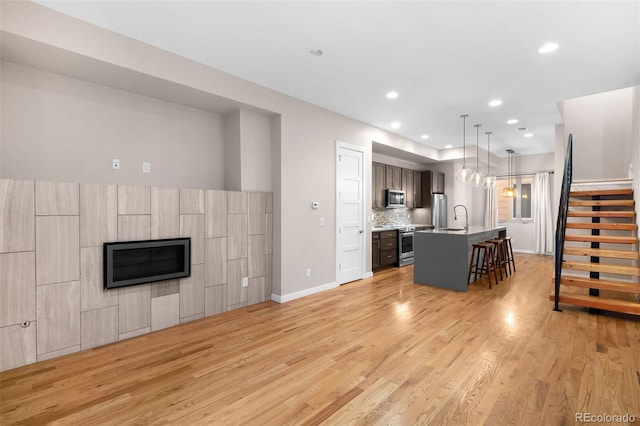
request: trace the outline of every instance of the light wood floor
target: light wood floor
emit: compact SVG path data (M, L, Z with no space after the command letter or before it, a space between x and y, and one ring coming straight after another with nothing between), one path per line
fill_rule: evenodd
M574 425L576 412L618 415L629 413L640 419L640 322L637 318L611 314L595 316L565 305L563 313L553 312L548 297L551 287L551 257L516 254L518 274L489 291L486 281L472 284L468 293L458 293L412 284L413 267L390 269L368 279L282 305L268 302L121 342L0 374L1 386L1 425L24 424L122 425L135 424L219 425L350 424L435 425L456 424L479 425Z

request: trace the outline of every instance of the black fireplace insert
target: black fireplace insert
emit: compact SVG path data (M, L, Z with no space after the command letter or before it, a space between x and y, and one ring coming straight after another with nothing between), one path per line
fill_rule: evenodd
M151 240L103 243L104 288L109 289L147 283L151 282L181 278L190 276L191 238L175 238Z

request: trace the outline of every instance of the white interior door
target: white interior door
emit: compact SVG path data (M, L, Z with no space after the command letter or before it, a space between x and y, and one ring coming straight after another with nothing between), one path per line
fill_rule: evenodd
M336 212L337 218L337 284L342 284L363 278L364 268L364 224L363 195L364 179L363 162L364 154L362 148L337 141L336 175L337 192Z

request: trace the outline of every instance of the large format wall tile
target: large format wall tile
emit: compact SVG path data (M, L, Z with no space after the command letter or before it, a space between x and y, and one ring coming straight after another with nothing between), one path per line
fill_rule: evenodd
M248 261L248 276L251 278L262 276L264 276L266 272L266 235L250 235L249 238Z
M188 317L195 315L204 313L204 264L199 265L193 265L191 268L191 277L180 279L180 318Z
M266 214L266 253L268 254L272 254L273 250L272 245L273 247L273 215L271 214Z
M248 194L248 204L249 218L248 216L249 223L248 228L249 235L262 234L266 234L266 219L265 193L252 192Z
M40 362L70 354L81 351L81 347L79 344L77 345L65 348L59 350L37 355L37 362Z
M119 342L120 340L124 340L142 335L147 334L151 332L151 326L148 326L143 328L119 334L118 338Z
M191 263L192 265L205 263L204 240L204 215L180 215L180 227L181 237L191 237Z
M150 187L144 187L120 185L118 187L118 214L123 215L143 215L150 214Z
M196 265L193 265L191 271L191 277L180 279L180 318L196 315L204 312L204 290L205 268L205 264L200 264Z
M91 247L102 246L103 243L117 241L117 185L89 184L80 184L80 247Z
M35 186L33 181L12 180L8 179L0 179L0 253L10 252L33 251L35 248Z
M176 279L177 280L170 280L151 283L151 298L160 297L168 295L180 293L180 280Z
M180 217L179 213L180 197L179 189L175 188L163 188L151 187L151 239L177 238L180 234Z
M227 192L228 202L228 213L248 213L248 193L245 192L229 191Z
M79 215L79 183L69 183L49 182L37 181L35 185L36 195L36 215L50 215L54 216L63 215Z
M103 280L103 252L102 247L88 247L80 249L81 267L80 281L81 285L81 310L86 311L113 306L118 304L118 290L105 290Z
M228 214L228 259L246 258L248 254L248 221L247 214Z
M205 290L205 316L209 316L225 312L226 311L227 293L227 285L216 285L218 286L206 287Z
M205 230L205 238L214 238L227 236L227 192L223 191L207 190L205 193L205 219L206 223Z
M80 285L78 281L37 286L37 351L39 355L79 345L80 341Z
M36 321L35 260L35 252L24 252L22 253L12 253L0 254L0 327L19 324L24 321Z
M263 302L265 300L266 284L265 277L260 277L258 278L253 278L249 279L249 285L247 289L247 304L250 305Z
M145 328L151 326L151 303L150 284L145 284L111 290L109 291L117 291L119 300L119 335L129 332Z
M118 241L125 241L150 240L150 215L120 215L118 218Z
M205 286L213 286L227 283L227 238L214 238L210 239L205 239Z
M118 306L111 306L105 308L87 311L81 313L81 348L82 350L114 342L118 340Z
M247 276L247 259L228 260L228 273L227 296L227 306L230 307L247 301L247 287L242 287L242 278Z
M35 363L37 359L36 354L36 323L31 323L28 327L24 328L19 325L16 325L0 328L0 372L30 364Z
M154 331L174 326L179 324L179 311L180 313L179 302L180 296L176 294L164 296L151 299L151 330Z
M266 255L266 263L265 286L265 300L271 300L271 296L273 292L272 286L273 282L273 255Z
M36 216L36 281L38 285L79 280L80 269L79 260L79 216Z
M204 190L200 189L180 189L180 214L205 214L205 201Z

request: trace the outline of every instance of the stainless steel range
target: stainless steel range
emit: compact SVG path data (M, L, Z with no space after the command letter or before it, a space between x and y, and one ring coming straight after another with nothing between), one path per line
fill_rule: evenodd
M414 255L413 246L414 234L415 226L406 226L398 229L398 236L399 240L398 242L399 264L400 267L412 264L414 263Z

